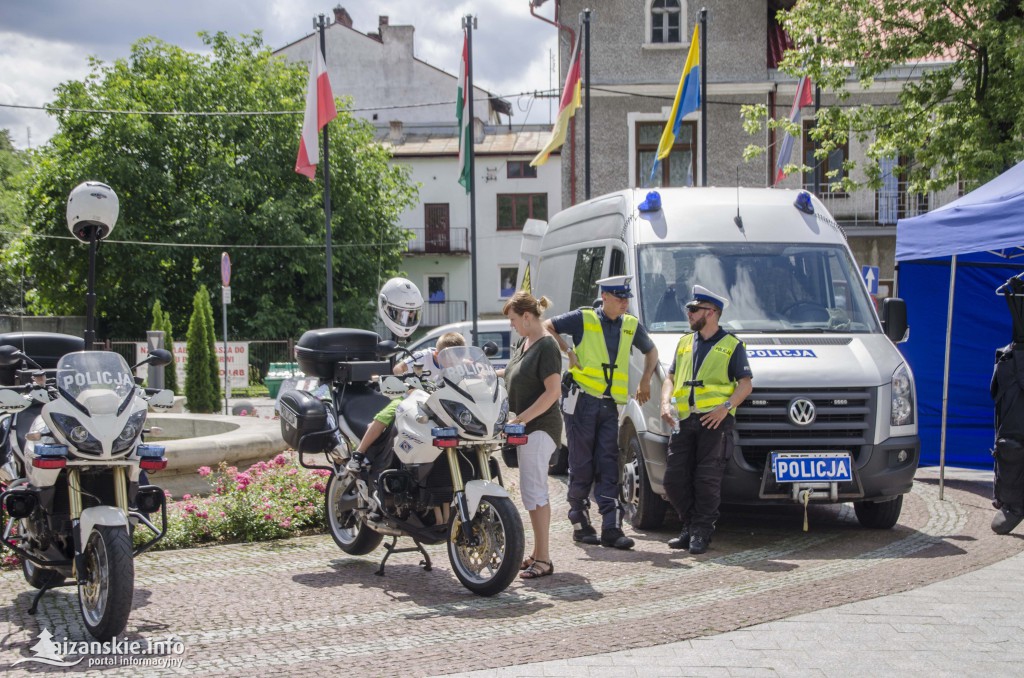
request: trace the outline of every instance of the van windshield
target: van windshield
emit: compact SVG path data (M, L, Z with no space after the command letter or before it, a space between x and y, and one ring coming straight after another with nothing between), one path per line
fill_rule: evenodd
M649 244L638 249L639 304L642 321L649 332L684 332L690 329L684 305L692 299L692 286L697 283L731 300L722 316L721 325L730 331L767 332L830 332L873 333L881 330L859 271L845 248L835 245L776 244L772 243L692 245L694 244Z

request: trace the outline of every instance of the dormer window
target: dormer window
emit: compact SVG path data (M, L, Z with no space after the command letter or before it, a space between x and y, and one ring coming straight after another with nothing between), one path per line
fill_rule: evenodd
M683 3L679 0L652 0L650 7L650 20L651 24L650 42L656 44L681 44L681 23L683 15Z

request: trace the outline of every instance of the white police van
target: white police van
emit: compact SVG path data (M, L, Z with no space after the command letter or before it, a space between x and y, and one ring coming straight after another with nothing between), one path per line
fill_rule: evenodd
M723 482L723 503L852 502L862 526L887 529L896 524L920 457L913 375L894 343L904 339L907 331L905 304L897 298L883 301L881 322L843 234L823 205L807 192L775 189L669 188L650 196L642 189L618 191L566 209L546 223L531 220L524 231L522 273L528 268L534 294L546 294L554 303L547 316L594 304L597 280L612 275L633 275L631 310L645 326L658 348L661 364L651 384L652 399L642 408L633 399L620 409L620 441L623 493L635 528L660 526L667 507L663 484L669 430L659 417L659 396L680 335L690 330L684 307L696 282L731 299L720 324L744 341L753 373L753 392L737 411L736 435ZM630 390L634 393L644 360L634 349L630 369Z

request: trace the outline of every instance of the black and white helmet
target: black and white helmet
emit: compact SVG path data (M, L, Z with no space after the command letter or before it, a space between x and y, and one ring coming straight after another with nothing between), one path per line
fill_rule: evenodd
M396 337L404 339L410 336L418 328L424 300L421 293L413 283L404 278L396 277L387 281L381 289L378 298L378 314L388 328Z
M119 200L112 188L100 182L88 181L80 184L71 191L67 203L67 225L72 234L82 242L89 242L89 226L97 227L96 237L101 240L108 236L113 230L119 214Z

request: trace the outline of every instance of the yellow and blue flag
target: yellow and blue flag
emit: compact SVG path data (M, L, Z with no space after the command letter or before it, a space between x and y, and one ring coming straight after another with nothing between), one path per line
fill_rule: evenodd
M694 29L687 57L677 91L670 116L663 131L658 148L656 159L651 174L652 181L660 161L669 155L680 132L683 119L692 112L702 108L700 85L700 71L701 67L699 54L700 36L698 23Z

